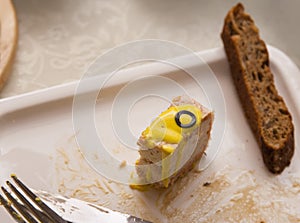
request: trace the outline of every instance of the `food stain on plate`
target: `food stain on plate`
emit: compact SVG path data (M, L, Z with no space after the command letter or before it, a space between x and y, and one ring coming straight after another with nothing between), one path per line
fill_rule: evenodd
M239 222L243 221L250 222L300 222L300 212L297 203L297 198L300 192L300 177L289 175L290 179L282 178L273 178L267 180L254 171L242 169L237 169L229 165L212 173L210 170L206 171L202 171L192 170L187 176L182 178L171 187L165 190L152 190L145 192L131 190L129 186L112 181L103 177L91 168L87 163L78 149L77 149L75 140L71 145L70 141L64 146L57 149L57 155L55 159L56 173L58 185L58 192L64 195L80 199L120 211L136 215L155 222L181 222L185 221L192 222Z
M178 193L167 193L160 203L162 212L166 216L170 222L181 222L185 221L192 222L300 222L300 216L299 207L295 198L299 195L299 178L291 178L289 182L281 182L275 179L271 180L260 179L253 171L232 169L234 168L227 166L210 177L204 177L195 172L190 174L189 178L179 183L173 190Z
M74 140L69 140L61 146L57 148L54 160L55 164L57 188L57 192L63 195L76 198L112 209L137 216L141 216L154 222L159 222L163 217L159 218L157 217L159 212L153 213L154 210L151 209L152 205L149 206L147 199L143 194L133 190L127 185L121 184L105 178L95 171L85 160L76 144L75 137Z

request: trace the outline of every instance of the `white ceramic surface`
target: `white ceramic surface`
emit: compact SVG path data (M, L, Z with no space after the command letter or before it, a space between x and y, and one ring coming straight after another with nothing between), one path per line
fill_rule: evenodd
M127 185L122 185L103 178L89 166L78 151L72 124L72 97L76 87L76 82L0 100L1 123L0 136L0 181L2 185L11 173L15 173L32 187L71 196L99 204L109 208L146 218L155 222L237 222L299 222L300 216L300 187L299 142L298 138L300 125L300 103L297 99L300 87L299 70L296 66L285 54L273 47L269 47L271 65L279 92L284 98L292 114L295 127L296 151L291 164L280 176L271 175L265 168L257 145L243 115L230 75L227 61L222 48L202 52L198 53L208 64L217 77L223 92L226 104L226 127L220 151L212 164L203 172L199 173L194 171L180 181L173 189L157 192L153 191L145 192L132 191ZM121 85L112 83L113 88L107 90L106 100L96 103L96 110L105 113L112 103L111 99L120 89ZM144 127L142 115L151 111L157 112L156 100L149 100L149 107L137 107L140 111L133 120L142 120L137 122L137 126ZM183 81L174 78L190 90L195 97L198 91L189 78ZM122 146L112 141L115 146L112 151L116 156L124 154ZM142 66L133 68L132 73L151 72ZM11 222L4 211L0 208L0 219L6 222ZM100 126L102 117L96 116L96 124ZM152 67L157 76L161 74L159 70ZM178 92L170 92L176 96Z

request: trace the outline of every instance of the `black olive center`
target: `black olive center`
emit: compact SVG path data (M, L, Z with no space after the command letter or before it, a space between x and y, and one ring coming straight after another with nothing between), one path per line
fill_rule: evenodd
M175 116L175 121L178 126L182 128L189 128L195 125L196 123L196 116L191 112L186 110L182 110L178 112L177 112ZM180 120L181 115L185 115L183 114L189 115L191 117L191 121L190 122L186 124L182 124Z

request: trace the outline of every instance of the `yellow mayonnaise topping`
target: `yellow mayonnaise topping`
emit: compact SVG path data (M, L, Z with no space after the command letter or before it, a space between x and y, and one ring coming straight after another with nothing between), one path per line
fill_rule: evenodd
M167 110L163 112L152 122L150 126L146 128L147 129L142 132L142 136L147 139L149 143L148 145L150 148L155 146L155 142L159 142L163 141L168 144L178 144L182 139L182 134L192 131L196 127L200 125L202 114L200 109L193 105L182 105L180 106L170 106ZM195 115L196 119L196 124L188 128L182 128L175 122L175 117L178 112L184 110L189 111ZM179 119L182 124L189 124L192 120L191 116L186 114L182 114ZM172 153L174 149L171 145L166 145L161 147L165 152Z
M165 158L169 155L169 154L163 151L162 154L162 171L161 176L163 180L163 186L167 188L169 184L170 181L168 177L169 176L170 168L170 159Z

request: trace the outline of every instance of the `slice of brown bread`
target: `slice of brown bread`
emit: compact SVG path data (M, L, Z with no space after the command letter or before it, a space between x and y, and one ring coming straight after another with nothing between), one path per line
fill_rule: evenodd
M243 5L239 3L229 11L225 19L223 30L221 35L224 45L236 89L245 114L262 152L264 162L268 169L273 173L280 173L290 164L294 151L294 129L291 116L283 99L278 93L275 87L273 75L270 70L268 52L264 41L260 39L258 29L249 15L245 13Z

